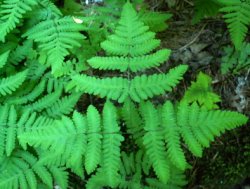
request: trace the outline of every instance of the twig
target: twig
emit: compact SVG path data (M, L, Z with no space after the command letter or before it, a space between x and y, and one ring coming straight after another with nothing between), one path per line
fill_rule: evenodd
M199 32L194 38L194 39L189 42L189 43L178 49L180 51L184 50L185 49L191 45L197 40L204 30L204 28L205 28L207 24L204 24L200 31Z

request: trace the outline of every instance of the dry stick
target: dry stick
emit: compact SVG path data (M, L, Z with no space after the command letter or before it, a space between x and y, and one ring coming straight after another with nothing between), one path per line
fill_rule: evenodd
M190 46L197 40L204 30L204 28L205 28L207 24L204 24L200 31L199 32L194 38L194 39L189 42L189 43L178 49L178 51L181 51L185 49Z

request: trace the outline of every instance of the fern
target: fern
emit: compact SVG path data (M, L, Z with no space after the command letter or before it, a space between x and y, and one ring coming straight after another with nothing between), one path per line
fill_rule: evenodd
M0 94L4 96L10 94L11 94L23 83L25 79L27 74L27 70L25 70L23 71L18 73L14 75L4 78L0 79Z
M168 59L171 50L166 49L160 50L153 53L149 53L159 46L160 41L154 38L155 34L148 31L148 26L146 26L140 21L136 12L130 3L126 3L123 8L120 20L114 34L110 36L107 40L101 43L101 47L111 56L107 57L94 57L88 60L89 65L96 69L105 70L118 70L122 72L128 71L136 72L158 66ZM122 102L128 97L137 102L151 98L156 95L159 95L172 90L178 83L187 69L187 65L181 65L172 69L166 74L156 74L148 76L144 75L135 77L131 79L121 77L105 78L100 78L84 75L80 75L72 76L72 81L68 84L67 89L77 88L75 90L91 94L98 95L103 98L104 97Z
M87 145L85 161L85 167L88 174L89 174L94 171L101 160L101 146L102 140L101 142L102 136L100 132L101 132L101 118L97 110L94 106L89 106L87 112L87 122L89 135L87 137L88 145Z
M247 33L249 24L250 24L250 7L249 0L244 1L244 2L240 0L229 0L231 1L223 0L216 0L224 6L219 10L224 13L224 17L226 22L228 25L229 30L233 44L234 44L236 49L239 50L241 47Z
M34 6L39 2L35 0L4 0L0 7L0 13L1 17L0 22L0 32L1 34L0 41L5 42L6 35L18 25L21 21L21 20L26 12L31 11L33 6Z
M240 51L238 51L233 48L229 46L228 46L223 49L224 51L224 55L221 60L221 70L222 74L226 74L232 72L232 73L237 75L238 74L242 71L248 69L250 66L249 56L250 44L244 42L242 45L242 46Z
M41 124L35 128L20 135L20 142L25 149L27 143L36 147L40 147L44 150L48 150L48 152L41 154L40 160L43 164L52 165L65 165L73 170L77 174L82 176L83 174L81 167L83 166L83 156L85 156L85 166L89 173L93 172L98 164L101 164L101 171L104 172L108 171L109 173L106 178L109 186L115 185L119 168L119 154L120 142L124 139L119 133L119 128L117 124L115 109L111 103L107 102L104 107L103 112L103 136L98 133L101 129L98 120L93 120L93 115L100 116L98 112L92 107L88 108L87 118L75 111L73 115L73 121L69 118L64 116L61 120L57 120L45 126Z
M78 32L85 29L83 26L75 23L72 17L67 16L67 17L60 18L52 20L47 20L40 23L33 27L29 30L22 36L29 38L27 39L32 39L36 42L38 42L41 52L45 52L48 56L47 63L52 66L52 74L55 74L57 76L61 76L62 74L60 70L63 63L64 59L69 53L69 49L71 49L75 46L80 47L79 41L84 39L83 35Z
M212 80L208 75L207 75L201 72L200 72L197 77L197 78L196 82L192 82L191 86L187 89L183 98L183 100L189 102L189 103L194 102L198 102L199 105L203 106L208 109L215 109L219 107L215 104L221 101L219 96L216 94L212 92L212 86L211 88Z
M38 181L40 180L44 183L52 189L53 183L52 175L60 186L65 189L67 188L67 173L62 169L54 167L48 168L38 163L37 158L32 155L31 153L19 150L16 150L12 157L1 158L0 160L1 164L0 169L0 187L7 189L19 188L26 189L37 189Z
M164 144L163 137L161 134L161 130L160 125L159 118L157 115L157 110L154 109L153 105L149 102L146 103L141 105L141 113L145 122L144 128L146 132L146 133L143 137L143 143L146 148L146 152L153 166L155 172L160 181L161 181L166 184L168 181L170 176L169 167L169 163L166 157L165 145Z
M183 75L187 69L187 65L181 65L177 67L172 69L171 69L169 73L165 74L156 74L149 76L144 75L140 76L136 76L135 78L130 81L127 79L119 77L107 78L101 79L89 76L84 75L80 75L72 76L72 80L67 86L67 90L76 87L76 91L81 92L79 91L85 92L91 94L100 95L101 98L105 97L122 102L129 96L133 100L137 102L151 98L156 95L164 94L165 91L172 91L172 87L178 84Z
M106 103L103 110L103 129L104 137L103 135L102 156L102 167L101 172L105 173L105 177L107 180L106 182L109 186L114 188L118 185L118 181L119 175L118 173L120 164L120 147L121 143L124 139L119 132L120 129L117 122L117 114L114 105L109 102L106 102Z

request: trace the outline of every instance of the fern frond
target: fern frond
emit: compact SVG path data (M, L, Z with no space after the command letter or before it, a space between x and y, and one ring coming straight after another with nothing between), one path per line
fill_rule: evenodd
M232 73L238 75L236 74L242 73L239 71L243 71L249 68L250 66L250 58L249 60L250 52L250 43L244 43L246 42L242 43L242 46L240 51L235 50L233 47L229 46L228 46L224 48L223 47L224 55L221 60L221 70L222 74Z
M119 133L120 129L117 122L117 114L115 106L111 103L112 102L107 101L104 106L103 111L103 132L104 132L102 148L102 160L101 169L105 174L105 178L107 179L106 183L111 187L115 187L118 185L118 181L119 175L118 173L120 164L120 149L121 143L124 139L122 135Z
M100 164L101 158L101 142L102 137L101 132L101 118L99 114L99 113L95 107L91 105L91 106L88 107L87 112L87 123L88 127L87 146L85 160L85 167L88 174L89 174L95 170L98 164Z
M6 100L10 104L16 104L20 105L21 104L25 104L29 102L32 102L33 101L43 93L45 88L46 82L44 79L39 83L38 82L37 86L34 87L32 91L31 91L27 94L23 96L19 96L18 99L16 96L12 98Z
M6 64L10 53L10 51L8 51L4 52L4 53L0 55L0 69Z
M26 78L28 71L26 70L19 72L14 75L4 78L0 79L0 95L5 96L11 94L23 83Z
M187 164L184 153L181 147L180 140L180 129L178 125L177 126L176 113L173 104L169 101L167 101L162 108L162 126L163 126L165 130L164 132L165 136L164 137L167 144L167 154L169 158L175 166L181 170L185 170Z
M81 95L80 93L75 93L68 96L63 97L63 98L58 100L46 109L46 111L49 117L57 118L63 116L61 115L66 115L72 112L75 106Z
M138 146L141 147L143 146L142 138L144 134L145 134L142 125L143 127L143 121L140 116L139 112L136 107L134 103L129 99L126 99L124 103L121 111L122 119L125 121L128 132L129 133L133 136L133 138Z
M28 143L30 145L38 147L39 146L45 150L49 150L49 153L45 154L45 159L47 155L49 156L55 154L63 158L63 163L66 163L68 167L72 168L72 170L79 175L83 174L81 169L82 165L82 157L85 152L86 148L86 121L84 117L78 113L74 111L73 117L73 121L67 117L63 116L61 120L57 120L53 123L45 125L39 125L38 127L24 133L19 136L20 143L24 144ZM41 161L46 162L43 160L43 157L41 157ZM52 160L48 158L47 158L47 159Z
M52 104L56 103L58 99L59 99L62 92L62 88L60 88L58 89L52 93L49 94L37 100L33 103L25 106L27 108L31 109L33 111L39 111L39 112L45 109L50 107Z
M108 99L117 100L120 102L122 102L127 98L128 94L128 89L127 89L129 85L127 79L114 77L115 78L109 78L101 79L84 75L74 75L76 76L72 76L72 81L68 84L66 89L69 90L72 88L76 87L77 92L81 91L87 93L96 95L100 95L100 97L107 97Z
M146 149L146 153L149 158L149 159L153 166L155 172L160 181L166 184L168 181L170 176L169 167L169 163L167 159L166 160L167 155L163 140L162 130L161 129L157 110L154 108L153 104L148 101L146 102L141 104L140 110L145 123L144 130L145 128L146 133L143 137L143 145L144 143Z
M122 72L127 71L128 69L132 71L132 72L136 72L141 70L159 66L162 63L166 60L167 60L170 54L170 50L164 49L165 50L160 50L152 54L143 56L135 57L129 58L131 57L94 57L88 60L88 62L90 66L96 69L105 70L118 70Z
M28 40L24 42L23 45L17 46L17 48L13 51L12 51L10 55L9 62L16 65L27 57L31 57L33 56L31 55L35 53L33 52L32 51L33 42L30 40Z
M249 1L244 1L244 2L240 0L230 1L221 0L217 0L218 2L223 4L223 6L220 10L220 11L225 13L224 14L225 21L228 25L229 30L233 44L234 44L236 49L239 51L245 38L247 33L249 24L250 24L250 6Z
M30 153L24 151L18 150L10 157L5 157L0 160L1 164L0 169L0 186L1 188L10 189L16 188L29 189L37 189L38 181L41 181L40 180L49 187L52 188L53 186L53 182L52 176L48 168L38 163L37 158ZM59 180L59 176L61 175L64 170L60 170L57 168L50 168L54 170L53 176L55 176L55 180ZM67 180L67 177L64 178Z
M48 63L52 68L52 74L57 76L61 76L62 74L60 71L62 64L63 66L64 59L69 53L69 49L72 49L74 47L81 47L80 41L84 39L84 36L79 33L82 30L84 30L84 27L82 25L75 23L72 17L67 16L59 19L49 20L44 21L36 25L26 32L23 36L29 38L27 39L32 39L39 44L41 51L47 53L48 59Z
M5 38L8 33L15 28L16 28L17 24L19 24L25 13L32 10L32 7L38 3L38 1L34 0L4 0L0 7L0 16L1 14L0 21L0 31L1 35L0 37L0 41L5 42Z
M194 103L190 107L186 102L181 102L178 108L177 115L177 123L181 129L181 134L184 141L187 145L189 150L196 156L201 157L203 148L208 147L210 143L214 140L214 137L218 137L227 130L237 127L246 123L248 119L247 117L239 113L235 112L215 110L207 110L201 107Z
M193 133L192 128L193 125L189 125L189 115L190 107L185 104L186 103L181 103L179 107L178 106L177 117L177 122L180 127L182 138L183 138L185 143L187 144L189 149L195 156L200 157L202 156L202 147L200 143L197 140Z
M80 75L72 76L72 81L68 84L67 89L68 90L76 86L76 91L80 91L96 95L100 95L100 97L106 97L109 99L118 100L118 102L123 102L130 95L131 99L137 102L151 98L155 95L159 95L164 93L166 91L172 91L172 87L175 87L179 82L183 75L187 69L187 65L181 65L177 67L172 69L166 74L156 74L149 76L144 75L140 76L136 76L135 78L130 81L130 86L128 79L118 77L108 78L101 79L84 75Z
M148 76L144 75L135 77L131 82L131 85L129 89L129 94L131 98L132 99L137 102L151 98L156 95L164 94L166 91L168 92L172 91L172 87L175 87L179 82L186 71L188 67L185 65L181 65L177 67L170 70L169 73L165 74L156 74Z

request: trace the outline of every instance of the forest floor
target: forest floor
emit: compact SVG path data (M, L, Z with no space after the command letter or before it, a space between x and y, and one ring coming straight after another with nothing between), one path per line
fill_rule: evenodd
M184 81L183 86L190 86L191 81L195 81L197 74L201 71L212 77L213 81L213 88L214 92L221 96L220 108L229 110L238 111L250 116L250 70L246 70L238 75L226 74L228 75L222 75L220 70L221 58L223 54L223 47L231 44L229 34L223 19L219 17L215 18L205 19L195 25L191 23L194 9L190 3L186 1L179 1L180 3L175 5L170 12L174 15L169 22L169 28L165 31L158 34L158 38L162 39L162 46L172 50L172 54L169 63L175 65L183 63L190 65L189 71ZM197 188L206 189L228 189L250 176L250 125L241 127L229 132L227 132L213 142L210 147L204 151L203 158L199 158L189 157L189 161L193 168L188 171L189 184L186 188L191 189ZM164 10L164 6L160 4L155 9ZM184 90L180 90L180 97Z

